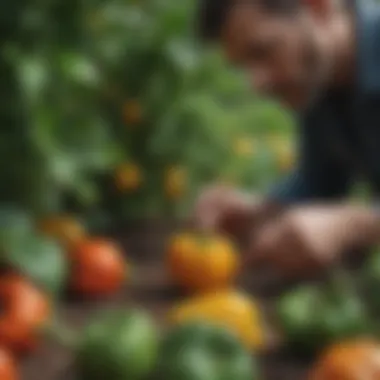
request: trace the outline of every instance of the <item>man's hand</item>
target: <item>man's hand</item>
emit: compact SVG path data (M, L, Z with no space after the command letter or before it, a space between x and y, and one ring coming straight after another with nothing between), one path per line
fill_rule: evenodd
M242 192L226 185L214 185L204 190L201 194L197 202L195 209L195 219L198 226L202 229L227 233L238 238L244 237L253 231L258 223L265 218L269 217L272 212L274 212L274 208L265 203L262 199L254 195Z
M379 216L371 210L363 207L344 205L315 205L292 208L274 221L263 226L261 230L252 238L246 259L248 264L253 265L267 264L287 277L299 277L308 276L328 267L337 262L345 251L375 243L379 236Z

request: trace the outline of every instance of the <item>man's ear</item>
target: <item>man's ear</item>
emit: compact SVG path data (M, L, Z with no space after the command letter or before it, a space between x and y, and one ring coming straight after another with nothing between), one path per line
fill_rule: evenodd
M323 20L329 17L333 11L336 5L336 0L301 0L304 7L315 17L321 20Z

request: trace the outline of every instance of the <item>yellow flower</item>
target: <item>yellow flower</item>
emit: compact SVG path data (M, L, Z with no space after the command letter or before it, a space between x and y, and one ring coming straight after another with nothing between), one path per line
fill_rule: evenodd
M289 138L284 136L280 134L273 134L268 136L267 136L266 140L270 150L271 150L275 157L275 160L279 169L283 172L290 170L293 166L295 161L295 153L293 147Z
M124 103L123 110L123 118L124 122L128 125L135 125L140 124L143 118L143 109L141 103L137 100L129 100Z
M249 156L255 153L255 146L256 145L252 138L246 137L240 137L235 141L234 146L234 151L237 155L242 156Z
M277 163L280 170L284 172L290 170L294 165L295 161L295 157L294 150L290 147L292 146L285 146L281 148L279 148L276 154Z
M165 191L168 197L174 199L181 197L185 192L187 188L187 173L185 169L181 167L172 167L167 170L165 177L165 181L164 185L165 187Z
M69 249L79 241L86 237L87 232L83 224L73 217L66 215L54 215L49 217L45 218L38 223L38 227L41 232L46 235L56 240L66 248Z
M136 164L130 163L125 163L120 166L116 171L115 175L115 179L116 185L120 191L133 191L137 189L141 186L143 179L142 173L140 169Z

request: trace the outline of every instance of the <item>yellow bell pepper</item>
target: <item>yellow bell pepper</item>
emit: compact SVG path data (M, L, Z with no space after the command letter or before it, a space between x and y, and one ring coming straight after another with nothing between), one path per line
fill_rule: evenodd
M259 306L253 299L243 293L232 290L225 290L201 295L186 301L172 309L169 314L169 321L173 324L178 324L190 321L201 320L217 324L227 328L234 332L249 349L259 349L263 347L265 342L265 329L263 324L263 320Z

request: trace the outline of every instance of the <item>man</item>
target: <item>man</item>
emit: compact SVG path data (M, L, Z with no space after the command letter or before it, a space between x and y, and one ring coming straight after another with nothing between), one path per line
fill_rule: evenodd
M380 7L371 1L357 0L352 3L342 0L200 0L199 27L201 37L208 42L219 42L230 62L246 71L255 89L282 102L294 110L299 119L300 153L299 164L295 172L262 200L233 189L215 186L202 192L196 208L196 216L203 227L218 229L224 227L233 234L242 234L249 238L248 263L255 264L266 262L287 275L306 275L329 266L338 260L344 252L378 243L380 234L380 214L375 207L353 206L342 201L355 180L362 177L369 182L376 195L380 190Z

